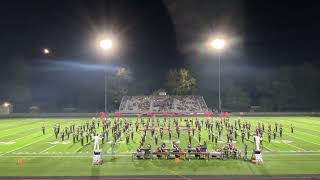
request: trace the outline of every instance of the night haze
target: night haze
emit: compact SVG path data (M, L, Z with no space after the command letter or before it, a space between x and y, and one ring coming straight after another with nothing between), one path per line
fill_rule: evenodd
M18 1L14 0L1 2L1 46L0 50L1 58L1 79L7 83L2 83L3 101L16 101L7 93L9 85L14 86L14 82L21 83L19 93L23 88L30 95L28 103L20 106L17 102L17 110L26 111L30 105L43 106L44 111L59 111L62 107L71 106L79 108L82 90L87 89L86 93L103 95L103 83L104 77L103 72L106 60L111 79L119 67L125 67L130 73L129 89L125 93L135 95L143 94L147 95L161 88L166 89L167 72L171 69L187 68L197 79L197 88L191 93L200 94L213 99L209 103L212 108L216 108L216 101L211 92L216 93L216 87L205 87L206 82L212 77L215 81L217 69L217 54L206 47L205 43L211 38L217 35L227 37L227 45L222 54L222 66L225 80L233 81L243 89L248 96L249 105L260 105L259 92L253 87L255 74L266 71L278 71L282 68L308 66L318 67L319 56L317 52L319 48L318 42L320 27L316 20L320 17L318 2L314 1L299 2L295 1L233 1L203 0L198 2L190 0L184 1L145 1L141 0L135 1L80 1ZM115 52L105 57L97 46L97 38L104 33L109 33L115 35L118 42ZM89 111L103 109L103 102L97 97L96 107ZM296 106L305 106L303 100ZM117 102L111 110L117 109Z
M303 179L320 179L320 45L320 1L312 0L107 0L2 0L0 4L0 180L15 179L37 180L46 179L112 180L116 179L135 180L139 179L170 180L189 180L222 179L230 180Z

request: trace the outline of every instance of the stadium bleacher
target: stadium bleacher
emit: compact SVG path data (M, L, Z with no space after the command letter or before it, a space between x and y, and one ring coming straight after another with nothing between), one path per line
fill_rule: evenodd
M199 113L208 111L208 108L204 99L202 96L195 96L191 95L183 96L167 96L160 95L156 96L125 96L123 97L119 108L119 112L128 114L133 113L143 113L150 112L154 113L171 112L184 113L201 112Z

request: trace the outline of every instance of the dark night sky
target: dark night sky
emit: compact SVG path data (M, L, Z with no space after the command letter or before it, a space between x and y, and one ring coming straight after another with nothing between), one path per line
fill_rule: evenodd
M318 40L320 39L320 24L316 22L320 17L319 7L319 2L315 1L256 1L260 3L250 3L248 7L248 18L245 47L248 49L248 56L259 57L264 64L272 63L279 64L283 64L300 63L305 61L310 62L317 62L320 56L318 52L320 48Z
M53 51L52 58L59 59L87 60L90 64L92 60L98 58L91 45L96 35L105 30L114 32L117 36L121 37L121 46L120 53L115 58L120 60L125 59L133 59L137 62L141 61L148 62L150 57L153 57L154 61L159 62L164 59L178 59L176 50L174 30L170 21L170 17L161 1L106 1L52 1L14 1L2 2L1 9L1 53L8 56L17 54L31 59L42 58L41 48L48 47Z
M279 57L284 65L294 62L309 61L316 61L320 56L316 53L319 49L320 27L318 20L320 18L319 5L316 1L293 1L289 0L275 1L234 1L223 7L222 1L212 0L214 1L202 0L171 1L123 0L119 1L113 0L106 1L96 0L87 1L83 0L71 1L44 0L40 1L35 0L23 1L9 0L11 1L1 1L0 11L1 19L0 39L1 37L0 52L2 57L1 61L5 61L5 57L15 56L19 55L31 60L42 58L41 48L47 47L53 50L52 58L61 59L83 60L89 63L97 57L90 45L93 37L105 28L114 30L121 38L121 54L116 57L119 61L148 63L173 66L180 64L185 54L176 46L179 39L189 39L180 35L174 24L175 18L175 12L169 12L166 8L175 2L177 7L187 2L191 2L196 8L189 7L183 15L185 16L204 13L201 19L205 19L207 23L217 22L215 27L223 24L224 17L235 11L241 10L239 17L234 17L225 29L233 35L239 36L242 40L241 47L249 63L259 62L268 64L279 63ZM201 27L193 28L187 36L193 37ZM201 4L205 4L206 8L201 9ZM203 29L209 27L203 24ZM178 10L184 12L183 7Z
M125 65L131 69L137 79L141 77L156 80L163 80L163 73L170 68L189 65L195 58L204 60L211 57L201 53L201 45L212 34L222 32L233 41L224 56L232 62L247 66L271 66L298 64L306 62L318 63L319 56L320 22L319 1L267 0L227 0L109 0L23 0L9 0L0 2L0 65L4 66L15 57L23 58L33 67L32 82L35 92L42 91L44 87L51 89L54 85L53 76L46 71L54 70L53 64L62 63L62 68L67 71L71 68L64 63L85 64L102 64L103 60L100 54L92 47L99 32L110 31L119 38L119 50L111 56L112 63L120 66ZM80 76L83 72L75 70L68 74L72 86L74 79L91 81L95 76ZM42 55L42 49L46 47L50 48L53 53L48 56ZM62 74L55 77L56 82L66 77ZM60 93L55 88L51 92Z

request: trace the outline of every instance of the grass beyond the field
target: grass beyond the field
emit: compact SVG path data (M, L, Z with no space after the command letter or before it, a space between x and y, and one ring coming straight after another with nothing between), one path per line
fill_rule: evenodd
M140 138L140 133L134 133L134 141L127 145L122 142L116 144L116 159L111 160L111 150L110 143L107 142L102 145L105 163L100 166L92 166L92 143L82 147L79 141L73 145L71 136L67 144L55 143L55 139L53 131L53 126L58 123L61 125L61 129L74 123L79 125L91 120L90 118L64 119L59 118L33 119L0 119L0 176L84 176L139 175L249 175L310 174L319 174L320 170L320 118L316 117L242 117L241 122L250 121L252 125L253 129L258 122L264 122L266 130L269 122L273 127L275 122L284 126L284 133L281 139L278 134L275 141L267 142L267 133L264 134L263 151L264 165L254 165L248 161L238 160L196 160L186 161L182 160L178 162L174 160L131 160L131 154L138 146ZM179 141L182 149L187 148L187 132L182 132L179 140L174 130L173 139ZM226 140L225 131L221 138L216 146L210 142L208 144L208 151L224 146ZM252 136L250 141L246 140L245 142L248 146L249 157L253 148ZM243 146L240 134L235 146L243 151ZM149 134L146 142L151 144L153 149L157 147ZM208 139L207 131L203 128L201 142ZM196 132L193 141L193 147L199 143ZM159 139L160 144L163 141L168 142L168 136L166 133L162 141ZM41 126L46 126L46 134L42 135ZM292 122L294 129L294 133L290 133L290 126ZM237 117L231 117L230 120L232 124ZM128 119L135 121L136 117ZM111 134L108 141L112 140ZM61 137L57 140L61 143ZM170 147L170 142L166 144Z

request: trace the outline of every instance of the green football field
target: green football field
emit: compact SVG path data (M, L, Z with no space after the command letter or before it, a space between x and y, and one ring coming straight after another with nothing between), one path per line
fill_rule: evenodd
M319 174L320 170L320 117L242 117L241 122L250 121L253 127L259 122L264 122L266 129L268 124L274 126L275 122L283 125L284 131L282 139L277 133L277 138L269 143L267 140L267 132L264 136L263 149L263 154L264 164L260 165L253 164L248 161L228 159L229 160L182 160L178 162L174 160L160 160L156 159L150 160L132 160L131 153L137 149L141 137L139 132L134 132L134 140L126 144L123 137L115 146L115 158L112 158L111 151L111 145L112 137L110 136L108 141L101 145L104 156L104 164L100 166L92 166L92 155L93 143L81 146L80 142L73 143L71 136L62 144L61 138L55 139L53 128L55 124L60 124L61 128L68 127L72 124L81 125L93 119L88 118L50 118L0 119L0 176L95 176L152 175L176 175L180 176L189 175L278 175L301 174ZM173 139L179 142L181 148L186 149L188 142L188 136L186 131L182 131L179 140L174 130ZM208 150L211 151L225 145L226 141L225 131L216 145L210 141L208 144ZM249 157L254 146L252 136L249 140L244 141L248 145ZM235 144L237 148L243 151L244 145L241 141L240 135ZM156 146L152 137L148 135L146 140L155 150ZM205 129L201 133L201 141L208 140L208 135ZM164 138L158 142L165 142L170 145L168 134L165 132ZM199 144L196 134L193 140L193 146ZM46 126L46 131L45 135L42 134L42 126ZM233 124L237 117L231 117L230 120ZM136 116L128 119L134 122L136 121ZM290 129L292 123L294 127L294 134ZM101 125L98 131L102 131Z

